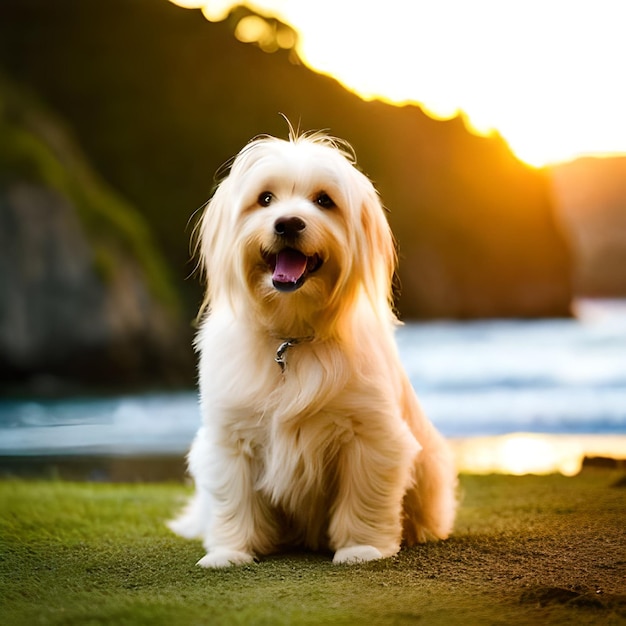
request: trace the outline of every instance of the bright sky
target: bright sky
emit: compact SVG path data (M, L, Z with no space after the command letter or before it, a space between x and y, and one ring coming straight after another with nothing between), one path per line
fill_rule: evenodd
M416 103L435 118L447 118L463 111L470 128L483 133L496 128L520 159L537 166L590 154L626 153L626 0L240 0L171 0L177 5L202 8L207 19L218 21L226 17L230 8L242 3L261 14L276 17L299 32L298 55L311 69L331 75L364 98L380 98L395 103ZM243 39L263 38L263 26L249 20L240 26L238 36Z

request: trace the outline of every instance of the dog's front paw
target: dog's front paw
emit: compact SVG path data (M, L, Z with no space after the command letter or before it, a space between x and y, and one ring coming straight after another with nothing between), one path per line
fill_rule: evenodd
M214 550L209 551L203 558L198 561L197 565L206 568L224 568L251 563L254 561L254 557L249 553L223 548L219 548Z
M339 549L336 551L333 560L333 564L350 563L356 563L369 561L383 558L382 554L376 547L369 545L356 545Z

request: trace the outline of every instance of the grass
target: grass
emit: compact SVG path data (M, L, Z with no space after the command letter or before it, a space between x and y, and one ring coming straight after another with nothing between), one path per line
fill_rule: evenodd
M454 536L450 540L402 551L398 557L358 566L332 566L329 554L293 553L273 556L253 565L221 571L204 570L193 565L203 554L200 544L175 538L162 523L177 509L187 489L175 484L127 485L11 480L0 481L0 612L4 625L63 624L97 625L286 624L626 624L626 490L616 470L586 470L577 477L462 476L463 499Z

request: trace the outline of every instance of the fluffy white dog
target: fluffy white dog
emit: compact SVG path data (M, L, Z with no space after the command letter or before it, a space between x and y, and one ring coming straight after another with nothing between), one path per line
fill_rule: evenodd
M374 186L357 168L349 145L321 133L297 136L292 130L289 142L264 135L251 141L233 161L229 174L220 184L198 224L199 249L208 284L196 346L200 354L199 377L203 422L187 458L197 491L181 516L169 526L182 537L201 538L208 553L198 563L205 567L223 567L251 562L255 558L292 545L334 550L334 563L366 561L396 555L401 545L447 537L453 527L456 505L456 472L448 446L422 412L400 362L394 339L395 318L391 303L395 256L393 239Z

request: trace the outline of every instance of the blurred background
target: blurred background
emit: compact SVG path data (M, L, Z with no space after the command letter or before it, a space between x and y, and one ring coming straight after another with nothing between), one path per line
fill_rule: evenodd
M82 452L183 453L197 423L192 323L202 296L189 246L194 214L212 194L215 171L256 134L288 135L282 113L303 130L324 129L354 145L360 166L380 191L400 248L398 307L405 325L399 336L404 360L433 420L450 436L464 437L518 432L625 434L626 430L626 181L626 123L615 90L624 53L611 2L557 3L554 12L537 3L447 2L368 2L217 2L183 0L0 0L0 395L1 455ZM72 427L87 423L94 428L72 440L70 430L49 429L50 424Z

